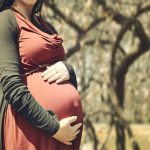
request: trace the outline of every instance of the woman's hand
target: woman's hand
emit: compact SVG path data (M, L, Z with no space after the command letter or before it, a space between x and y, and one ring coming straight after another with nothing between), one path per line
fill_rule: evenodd
M67 145L72 145L71 141L75 139L77 135L80 131L79 128L81 127L82 123L78 123L72 126L71 127L71 123L75 122L77 120L77 116L71 116L73 117L68 117L61 120L60 123L60 127L56 133L57 134L53 135L54 138L59 141Z
M55 83L61 83L65 81L70 79L70 76L68 71L66 67L63 62L60 61L52 65L47 67L47 70L42 73L41 75L43 78L43 80L47 80L49 83L55 81L57 82Z

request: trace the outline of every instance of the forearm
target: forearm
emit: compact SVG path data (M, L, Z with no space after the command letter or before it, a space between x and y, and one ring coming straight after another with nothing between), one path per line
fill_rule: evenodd
M1 73L1 83L3 92L5 97L14 108L16 112L17 111L18 112L24 117L33 125L39 128L40 128L49 135L51 136L56 133L59 127L59 121L56 115L51 111L47 111L42 108L31 95L27 88L22 82L19 76L17 75L6 75L3 73Z

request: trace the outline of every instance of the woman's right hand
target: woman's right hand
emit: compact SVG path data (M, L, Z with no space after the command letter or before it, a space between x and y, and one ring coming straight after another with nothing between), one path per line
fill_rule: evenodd
M82 123L78 123L72 126L71 123L75 122L77 120L77 116L71 116L73 117L68 117L61 120L60 123L60 127L56 133L51 137L53 137L57 140L67 145L72 145L72 143L70 141L74 140L79 132L81 131L79 130L77 130L81 127Z

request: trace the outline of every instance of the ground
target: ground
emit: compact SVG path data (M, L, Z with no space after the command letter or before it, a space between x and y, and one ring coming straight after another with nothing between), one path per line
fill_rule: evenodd
M150 125L133 124L132 123L131 127L135 136L135 138L138 142L140 146L140 150L150 150ZM97 125L94 125L96 129L98 137L99 137L101 144L105 139L108 131L108 127L105 124L101 125L95 124ZM108 148L108 150L116 150L115 145L115 134L114 127L110 135L107 146ZM88 147L88 150L92 150L92 142L88 142L87 144L83 144L84 139L85 141L85 137L87 138L87 135L86 137L85 134L85 130L84 128L82 139L82 143L81 150L87 150ZM125 150L132 150L131 145L131 139L130 141L128 137L127 138L126 143L127 149Z

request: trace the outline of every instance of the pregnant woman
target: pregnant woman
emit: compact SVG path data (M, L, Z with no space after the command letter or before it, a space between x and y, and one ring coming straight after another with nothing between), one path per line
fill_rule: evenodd
M42 0L1 0L0 3L0 75L0 97L1 101L0 106L1 114L0 119L1 123L0 148L2 150L79 150L81 140L83 124L83 113L81 101L79 94L78 94L71 70L68 72L70 66L65 61L65 52L62 44L63 40L56 32L52 25L42 19L40 15L39 16L42 6Z

